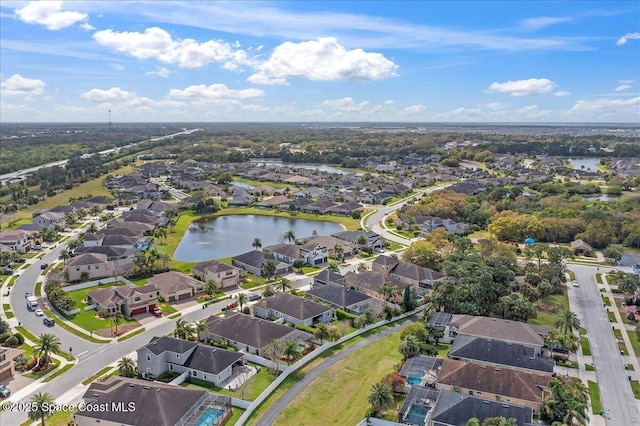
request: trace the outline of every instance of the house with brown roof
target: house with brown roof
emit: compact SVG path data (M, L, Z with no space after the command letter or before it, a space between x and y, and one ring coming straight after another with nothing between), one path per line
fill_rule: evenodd
M148 284L153 284L158 291L160 296L167 302L175 302L191 298L197 293L202 291L204 286L203 282L183 273L174 271L171 271L163 273L157 274L148 279Z
M105 382L93 382L82 397L85 409L74 412L74 418L76 426L95 426L96 424L112 426L129 425L144 426L177 425L197 424L201 417L205 414L204 422L209 419L208 409L219 410L220 416L218 424L223 424L225 420L232 415L231 408L231 398L201 390L191 389L164 383L118 377L111 377Z
M327 323L332 321L335 314L335 310L324 305L287 293L278 292L274 295L263 299L253 306L253 312L256 317L267 319L274 317L278 318L287 323L297 324L312 326L318 323L323 322Z
M30 239L32 232L24 230L2 230L0 233L0 244L9 247L11 251L22 253L29 251L30 247Z
M205 282L212 280L218 283L219 288L223 289L239 285L240 278L245 272L241 269L214 259L200 263L193 267L192 272L193 276L198 279Z
M263 319L254 317L240 313L234 313L225 317L221 317L212 315L205 321L208 327L207 331L202 333L200 337L207 341L212 340L221 340L226 342L234 347L239 351L247 353L256 354L262 356L264 348L273 340L279 340L283 341L290 340L305 342L311 339L312 335L297 329Z
M157 303L157 299L159 292L153 284L148 284L138 287L133 285L115 286L93 290L87 293L87 300L90 305L95 305L96 310L108 316L120 312L127 317L131 318L136 315L150 311Z
M313 240L310 241L301 245L293 244L280 244L264 248L264 251L273 255L276 259L286 263L292 264L297 260L303 260L307 265L315 266L327 263L328 259L328 251L327 247Z
M4 347L0 347L0 382L5 382L12 378L15 373L15 363L14 359L20 355L24 353L24 351L16 348Z
M440 272L396 259L383 255L379 255L372 263L372 270L388 276L391 283L399 282L410 285L427 289L431 289L436 282L443 280L447 277Z
M75 256L67 262L64 268L68 275L70 282L78 281L82 280L83 274L86 274L87 279L96 279L111 276L113 273L112 263L107 260L107 255L100 253L86 253Z
M593 248L587 243L581 239L576 239L578 240L571 241L570 246L572 251L577 255L586 255L593 251Z
M452 391L457 388L462 393L486 399L503 401L509 403L530 407L537 413L542 405L549 382L554 378L549 375L532 373L505 367L491 366L484 364L471 363L449 359L445 359L437 381L438 389Z

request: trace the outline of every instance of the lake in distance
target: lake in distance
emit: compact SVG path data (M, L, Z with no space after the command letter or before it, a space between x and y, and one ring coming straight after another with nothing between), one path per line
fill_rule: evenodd
M282 243L282 237L288 230L293 230L297 238L310 237L315 229L319 236L327 236L345 229L337 223L280 217L253 215L229 215L191 223L173 255L174 259L182 261L199 262L207 260L234 256L255 249L251 246L255 238L260 238L263 247Z

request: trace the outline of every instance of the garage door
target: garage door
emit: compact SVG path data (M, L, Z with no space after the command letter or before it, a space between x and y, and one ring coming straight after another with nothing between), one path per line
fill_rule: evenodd
M139 314L144 313L148 310L147 309L146 307L141 307L143 308L139 308L132 310L131 314L132 316L135 315Z
M0 372L0 381L1 381L10 377L11 377L11 370L10 368L2 372Z
M178 300L183 300L187 299L191 297L191 294L189 293L185 293L183 294L182 294L178 296Z

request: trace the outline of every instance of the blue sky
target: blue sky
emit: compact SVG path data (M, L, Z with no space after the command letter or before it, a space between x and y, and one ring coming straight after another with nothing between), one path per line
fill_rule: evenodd
M2 121L105 122L111 109L112 121L373 121L446 122L640 122L640 4L635 1L542 2L510 1L435 1L307 1L285 2L57 1L15 2L3 0L0 4L0 113Z

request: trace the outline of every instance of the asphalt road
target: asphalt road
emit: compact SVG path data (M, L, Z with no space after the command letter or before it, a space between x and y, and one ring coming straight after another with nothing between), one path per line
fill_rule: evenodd
M592 266L572 264L569 268L575 272L580 287L568 287L572 309L578 316L583 326L587 331L603 408L607 425L614 426L640 426L640 418L635 399L628 381L623 360L619 352L597 284L595 279L596 267Z

